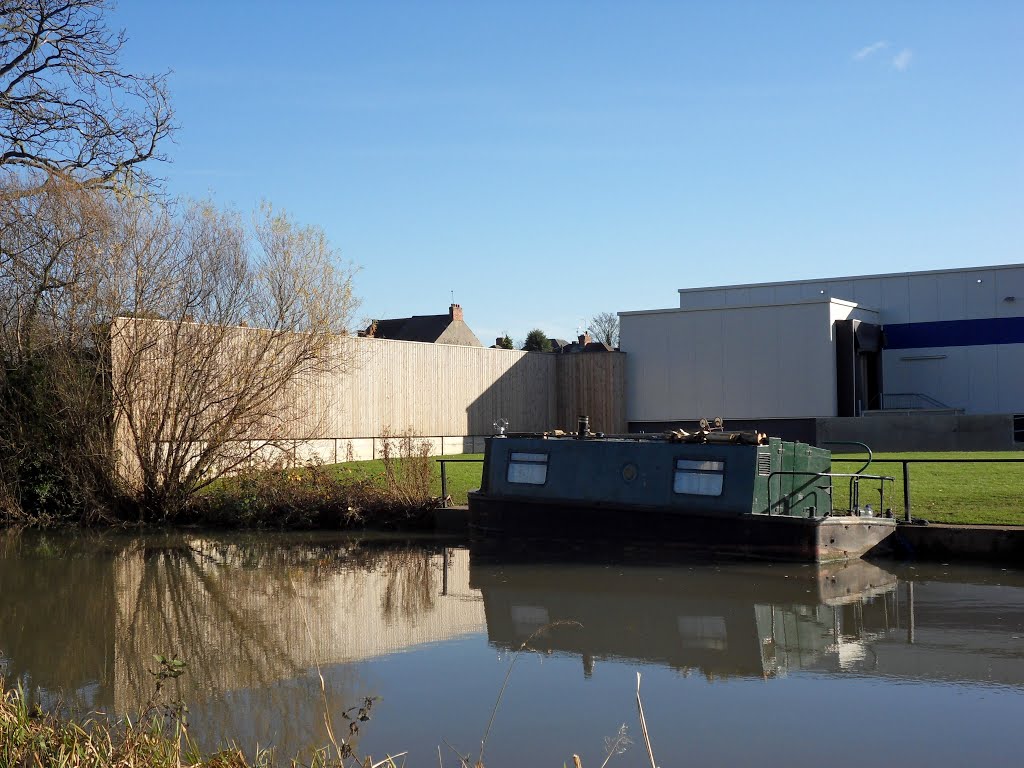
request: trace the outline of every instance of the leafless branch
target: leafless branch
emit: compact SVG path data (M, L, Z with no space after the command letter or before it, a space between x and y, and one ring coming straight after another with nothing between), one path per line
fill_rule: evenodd
M352 290L353 269L342 262L319 228L301 226L267 204L250 220L205 204L116 197L60 177L32 177L0 186L0 487L27 466L19 458L64 434L71 452L59 460L71 470L81 452L97 458L90 472L140 503L145 517L174 515L194 491L287 441L318 437L325 408L310 407L306 394L316 382L352 363L352 340L344 335L357 303Z
M167 90L167 74L147 75L124 72L118 59L126 38L124 31L110 32L104 22L109 0L18 0L0 5L0 168L31 170L73 178L81 184L106 187L123 186L134 188L152 181L140 166L147 161L165 159L158 147L174 131L173 114Z
M619 346L619 320L617 314L610 312L602 312L592 318L589 325L589 329L596 340L604 343L614 348Z

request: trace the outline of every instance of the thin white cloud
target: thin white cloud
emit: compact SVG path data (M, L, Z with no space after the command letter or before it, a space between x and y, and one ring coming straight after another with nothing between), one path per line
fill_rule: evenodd
M903 48L892 60L893 67L899 71L904 71L909 67L912 57L912 51L908 48Z
M883 40L884 41L878 41L862 48L853 54L853 59L858 61L863 60L875 53L888 47L889 43Z

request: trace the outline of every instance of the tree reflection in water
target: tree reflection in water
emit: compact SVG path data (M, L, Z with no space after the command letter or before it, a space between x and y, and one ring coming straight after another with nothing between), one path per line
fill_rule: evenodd
M383 544L346 537L263 535L230 537L174 536L124 538L105 542L104 552L76 558L71 544L48 556L41 539L22 538L17 550L0 559L0 574L6 595L0 602L0 656L6 656L41 688L71 694L77 705L120 713L136 713L150 702L154 693L153 654L176 655L188 662L187 673L166 686L167 697L184 700L192 712L193 733L212 747L232 739L302 745L326 742L317 666L323 669L328 701L335 714L375 692L366 689L351 662L483 628L482 602L438 600L443 555L418 545ZM467 563L462 562L462 591L469 595Z
M421 551L390 552L388 558L389 562L385 569L387 576L382 603L382 613L386 620L392 621L398 618L405 618L414 621L423 614L434 608L436 595L438 590L435 584L435 570L432 558Z

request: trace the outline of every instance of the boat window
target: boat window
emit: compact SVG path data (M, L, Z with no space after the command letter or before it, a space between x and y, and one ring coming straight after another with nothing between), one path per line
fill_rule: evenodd
M542 485L546 482L548 455L544 453L512 452L509 458L507 473L507 482L521 484Z
M724 468L724 461L679 459L676 463L673 489L675 493L711 496L720 496L723 490Z

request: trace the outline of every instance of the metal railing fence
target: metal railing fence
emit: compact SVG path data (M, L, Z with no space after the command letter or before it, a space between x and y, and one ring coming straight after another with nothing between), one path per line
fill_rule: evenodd
M447 464L452 463L483 463L484 459L446 459L440 458L434 460L440 465L441 481L441 491L442 505L447 508L451 500L447 488Z
M963 412L963 409L952 407L924 393L911 392L907 393L881 393L881 405L883 410L941 410Z
M1024 463L1024 458L919 458L897 457L884 459L872 458L870 463L879 463L898 464L902 465L904 493L904 517L906 522L912 522L911 505L911 485L909 464L970 464L993 463ZM861 458L845 458L833 456L831 462L857 462L864 460Z

